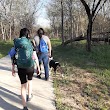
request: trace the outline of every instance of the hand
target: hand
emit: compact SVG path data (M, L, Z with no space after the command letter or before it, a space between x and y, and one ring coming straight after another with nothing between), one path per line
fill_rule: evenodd
M37 67L36 71L37 75L40 75L40 68Z
M12 69L12 76L16 77L14 76L16 76L15 71L16 70Z
M51 53L49 52L48 56L49 54L49 59L51 57Z

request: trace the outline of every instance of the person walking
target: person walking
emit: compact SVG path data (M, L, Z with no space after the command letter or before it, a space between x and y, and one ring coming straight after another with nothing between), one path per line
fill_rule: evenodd
M19 38L14 39L14 46L16 51L16 55L13 55L15 56L11 59L13 59L12 68L12 75L15 76L15 66L17 63L18 74L21 84L21 93L23 108L23 110L28 110L26 103L26 101L30 101L32 98L33 97L32 92L32 80L34 72L34 61L32 57L33 51L32 45L30 40L29 37L29 30L26 28L24 28L20 30L20 34ZM28 86L28 97L26 94L26 90ZM17 60L17 61L14 60L18 59Z
M51 43L49 37L45 35L44 29L43 28L39 28L37 32L37 35L39 36L35 36L34 39L36 47L36 51L38 55L39 62L40 66L42 62L43 62L45 74L45 79L46 81L49 80L49 57L51 57ZM37 77L41 78L41 77L39 74Z

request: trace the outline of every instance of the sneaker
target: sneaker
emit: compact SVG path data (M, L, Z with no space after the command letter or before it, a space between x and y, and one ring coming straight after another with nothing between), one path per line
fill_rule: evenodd
M24 107L23 110L28 110L28 108L26 107Z
M33 99L33 95L32 93L30 99L28 95L27 97L27 101L31 101L32 97Z
M41 79L41 75L37 75L37 78Z

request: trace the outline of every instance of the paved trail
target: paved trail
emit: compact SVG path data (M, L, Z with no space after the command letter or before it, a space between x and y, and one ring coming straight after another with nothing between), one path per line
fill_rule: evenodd
M11 74L11 62L9 57L7 56L5 57L1 59L0 60L0 110L22 110L22 107L20 93L20 83L17 73L15 78ZM51 77L49 81L42 80L44 79L42 78L43 79L38 79L34 76L36 76L36 74L34 74L33 83L33 96L34 96L32 100L30 101L32 102L28 102L27 105L29 109L30 110L56 110L55 105L55 97L53 91L54 91L53 86L53 84L51 79ZM45 75L41 76L44 77L44 76Z

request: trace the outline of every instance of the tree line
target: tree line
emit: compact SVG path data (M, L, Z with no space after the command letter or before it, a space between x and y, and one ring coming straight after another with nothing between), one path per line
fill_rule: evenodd
M30 29L32 31L34 23L35 23L36 13L37 13L39 9L38 4L41 1L39 0L0 0L0 39L5 40L11 40L11 39L19 34L19 30L24 27L26 27Z
M81 36L86 36L87 42L87 50L90 51L91 51L91 43L92 33L110 32L110 26L109 28L110 22L110 1L108 0L52 0L52 1L47 8L48 11L48 15L51 22L51 26L52 30L54 36L61 36L62 40L62 44L64 44L65 41L69 40L71 44L72 39L77 39L75 38Z

